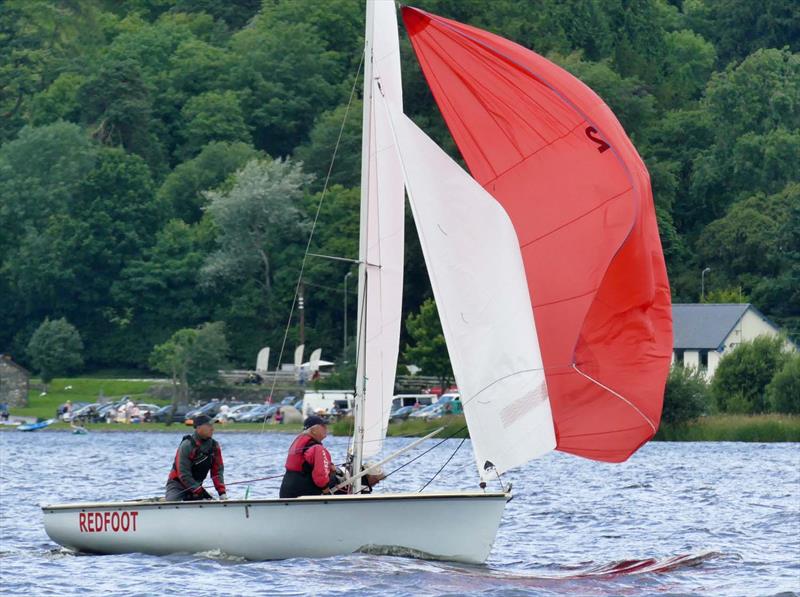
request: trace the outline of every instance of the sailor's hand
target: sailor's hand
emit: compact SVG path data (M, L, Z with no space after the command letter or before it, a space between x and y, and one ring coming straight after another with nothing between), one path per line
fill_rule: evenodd
M227 493L222 493L219 495L219 499L223 501L228 500L228 498Z

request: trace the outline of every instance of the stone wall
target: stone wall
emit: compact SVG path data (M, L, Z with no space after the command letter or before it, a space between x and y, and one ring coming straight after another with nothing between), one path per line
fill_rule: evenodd
M8 357L4 355L0 355L0 403L5 403L10 407L25 407L28 403L29 375L27 371L15 363Z

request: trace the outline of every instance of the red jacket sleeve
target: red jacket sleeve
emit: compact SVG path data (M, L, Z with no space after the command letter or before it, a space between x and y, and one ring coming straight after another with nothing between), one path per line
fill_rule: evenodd
M214 456L211 471L211 477L214 484L215 488L219 495L226 493L226 489L224 483L224 465L220 446L217 442L214 447Z
M304 455L306 462L313 466L312 473L312 480L316 486L323 489L328 487L332 467L332 463L330 455L326 448L320 444L313 446L307 450Z

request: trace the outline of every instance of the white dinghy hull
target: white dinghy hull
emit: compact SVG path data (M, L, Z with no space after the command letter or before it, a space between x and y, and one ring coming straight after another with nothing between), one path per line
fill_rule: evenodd
M397 555L480 564L487 558L496 535L508 495L503 493L438 493L308 497L292 499L244 500L190 502L156 502L150 501L56 505L42 506L45 530L53 541L74 551L99 554L142 553L158 555L215 551L252 560L268 560L301 557L325 557L360 552Z

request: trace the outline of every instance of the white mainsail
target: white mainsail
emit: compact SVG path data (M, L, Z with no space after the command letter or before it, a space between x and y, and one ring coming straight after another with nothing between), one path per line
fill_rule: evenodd
M503 472L555 448L556 440L542 361L526 278L517 236L512 223L502 206L395 106L387 100L411 206L432 285L455 377L459 388L480 474L484 480L495 475L491 468Z
M394 2L367 1L362 147L361 222L359 251L358 348L356 423L355 443L363 446L358 458L372 456L380 451L386 432L393 394L401 323L404 245L404 187L399 161L385 110L375 108L383 95L402 107L401 73L398 30Z

